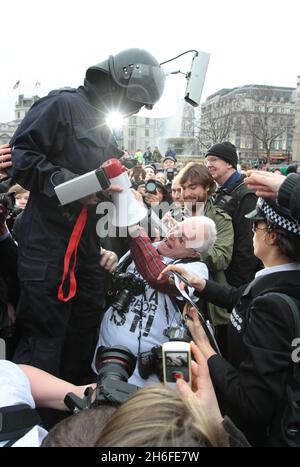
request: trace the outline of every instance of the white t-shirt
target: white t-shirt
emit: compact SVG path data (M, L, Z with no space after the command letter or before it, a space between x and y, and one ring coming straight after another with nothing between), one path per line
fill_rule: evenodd
M111 306L106 312L101 323L100 332L92 367L95 372L95 358L98 347L102 346L109 347L119 345L127 347L135 356L143 352L150 351L152 347L160 345L169 340L163 333L166 328L170 326L180 325L182 323L180 311L173 304L169 296L153 289L147 283L145 293L146 294L133 297L128 309L127 313L120 313ZM208 271L207 266L199 261L184 264L184 267L190 272L203 278L208 280ZM146 380L141 377L136 366L134 373L128 380L129 383L139 386L159 382L158 376L152 374ZM135 266L134 262L131 262L126 271L132 273L137 277L142 278ZM165 257L162 261L167 265L174 260ZM196 301L198 300L193 295L194 289L189 288L189 295ZM182 299L180 292L177 297ZM125 255L120 261L122 261L127 256ZM180 261L175 263L180 264Z
M12 362L4 360L0 360L0 407L13 406L20 404L28 404L33 410L35 407L35 403L32 397L31 392L30 383L26 375L22 369ZM36 425L25 435L17 440L11 447L39 447L41 444L44 438L48 433L40 426ZM0 447L3 447L9 440L4 441L0 441Z

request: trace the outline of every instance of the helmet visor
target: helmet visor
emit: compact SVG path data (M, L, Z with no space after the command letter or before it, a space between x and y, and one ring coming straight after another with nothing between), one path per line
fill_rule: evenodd
M138 102L145 105L149 104L153 105L159 100L164 90L165 74L161 68L156 67L143 64L135 65L129 80L127 87L127 98L133 101Z

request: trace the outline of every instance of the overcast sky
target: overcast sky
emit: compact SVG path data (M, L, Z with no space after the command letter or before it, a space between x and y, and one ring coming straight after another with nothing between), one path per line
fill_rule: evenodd
M249 84L262 84L295 87L300 70L299 13L297 7L299 0L147 0L82 0L3 0L1 4L0 43L0 123L14 119L14 105L19 93L29 97L35 93L35 82L40 81L39 96L47 94L50 90L65 86L78 86L82 84L86 68L125 48L134 47L144 48L150 52L161 62L190 49L202 50L211 54L202 99L224 87L232 87ZM173 68L187 72L193 56L191 53L185 61L173 63ZM20 79L20 87L14 91L13 86Z

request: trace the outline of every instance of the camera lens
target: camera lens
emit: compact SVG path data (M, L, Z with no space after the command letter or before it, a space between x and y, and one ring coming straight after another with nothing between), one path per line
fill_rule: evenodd
M129 291L125 289L116 296L112 305L114 309L122 313L126 313L128 310L130 303L132 299L132 296Z
M146 192L153 194L156 193L156 182L152 180L150 180L146 182L145 187Z
M133 297L142 294L145 290L145 282L141 279L136 277L131 273L119 273L115 271L112 275L112 279L113 285L115 291L115 295L112 304L113 308L122 313L126 313L128 310Z
M136 358L133 354L127 347L120 346L110 347L111 348L103 347L99 347L96 357L95 362L95 366L100 380L108 376L110 376L116 380L126 381L127 383L128 378L132 375L135 368L136 362Z

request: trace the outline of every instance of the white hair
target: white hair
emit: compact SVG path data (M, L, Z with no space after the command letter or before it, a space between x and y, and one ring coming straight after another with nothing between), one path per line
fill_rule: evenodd
M216 240L217 236L216 224L213 220L205 216L196 216L194 217L186 218L182 223L182 227L185 231L187 227L190 235L196 233L195 237L191 240L187 239L184 245L188 248L190 248L200 253L206 253L214 244Z

